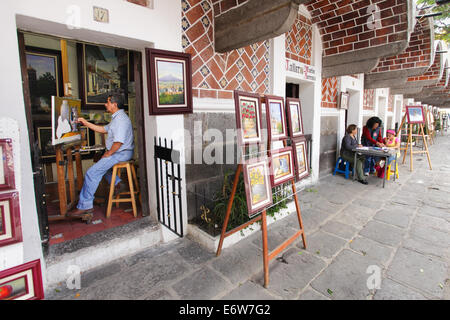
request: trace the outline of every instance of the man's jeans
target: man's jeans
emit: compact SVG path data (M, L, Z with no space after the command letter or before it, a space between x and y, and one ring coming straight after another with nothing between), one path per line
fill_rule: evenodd
M110 184L112 176L112 167L117 163L126 161L130 160L133 156L133 151L122 151L120 152L115 152L112 156L104 158L100 160L87 170L84 180L83 187L81 191L77 208L81 210L87 210L93 208L94 195L103 176L105 176L106 179ZM121 181L118 176L115 183L117 185Z

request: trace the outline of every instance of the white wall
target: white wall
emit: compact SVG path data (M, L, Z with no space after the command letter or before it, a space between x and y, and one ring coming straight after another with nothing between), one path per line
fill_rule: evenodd
M114 46L144 52L145 47L154 47L168 50L181 51L181 1L173 0L155 1L153 10L129 3L122 0L86 0L82 1L62 0L57 1L47 0L34 1L30 0L16 0L14 1L1 1L0 6L0 17L2 33L2 59L0 59L0 69L3 75L0 80L0 97L2 101L0 116L7 115L18 122L19 128L21 175L21 210L23 217L23 262L42 258L42 254L34 195L29 144L24 106L18 45L17 28L33 32L53 35L65 38ZM172 129L183 126L183 116L145 117L148 179L150 190L154 190L153 155L153 137L156 135L170 138ZM109 9L110 23L106 24L93 21L93 5ZM146 87L147 83L146 72L144 72L144 114L149 115L149 108ZM150 191L150 208L153 213L156 209L156 195ZM69 28L65 22L79 20L78 28ZM43 273L45 282L45 264L43 264ZM182 177L185 182L183 169ZM187 199L183 199L184 205ZM4 252L1 247L0 252Z

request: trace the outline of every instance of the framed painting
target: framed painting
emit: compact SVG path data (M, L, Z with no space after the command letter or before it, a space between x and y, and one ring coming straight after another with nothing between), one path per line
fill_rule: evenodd
M79 73L80 97L82 101L82 107L85 109L97 109L104 110L108 95L117 94L122 96L124 105L124 109L127 109L128 103L128 84L130 80L129 63L129 51L124 49L86 44L77 44L78 65Z
M287 138L287 128L286 123L284 99L282 97L270 96L265 96L266 114L267 126L268 138L269 146L272 141L282 140Z
M238 132L238 141L239 145L243 146L251 144L260 143L262 140L262 132L261 107L259 95L240 91L234 91L236 118L236 125Z
M423 108L422 106L406 106L406 110L407 118L409 124L423 124L425 121L424 115Z
M38 142L39 148L41 151L41 156L44 160L45 159L55 158L55 149L53 144L52 143L52 127L39 127L37 128L38 138Z
M295 177L295 170L293 156L292 147L285 148L272 151L269 151L270 159L270 171L272 187L275 187L281 184L291 180Z
M344 109L347 110L348 108L349 98L349 94L345 92L341 92L340 94L340 98L339 103L340 109Z
M13 244L15 243L22 242L22 237L21 224L19 204L19 199L18 192L14 191L0 194L0 247Z
M150 115L163 115L193 113L192 83L192 77L191 54L168 51L147 48L146 53L148 81L148 91L150 103Z
M261 211L272 204L272 192L269 175L269 168L266 157L263 159L251 160L244 164L243 168L244 174L244 181L247 201L247 205L249 216L252 216Z
M51 110L51 97L63 95L62 65L61 58L61 52L59 51L34 47L26 46L25 52L29 85L32 114L50 114Z
M301 107L301 103L299 99L289 98L286 101L287 116L288 118L289 133L291 138L296 138L304 135Z
M54 145L76 141L81 139L81 135L76 120L81 112L81 100L75 99L63 98L52 96L52 144Z
M44 299L44 294L40 261L39 259L0 272L0 300L40 300Z
M15 189L15 182L14 167L13 154L12 139L0 139L0 158L2 162L0 166L0 191L10 190Z
M307 154L307 150L306 139L303 137L294 141L293 142L293 147L295 163L296 170L295 174L298 180L301 180L309 175L309 167Z

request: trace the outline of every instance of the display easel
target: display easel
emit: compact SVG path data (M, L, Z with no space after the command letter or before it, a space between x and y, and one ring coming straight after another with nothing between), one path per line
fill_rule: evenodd
M239 231L256 222L261 221L263 256L264 280L264 287L267 288L269 284L269 262L272 260L287 247L299 237L302 236L303 245L306 250L306 239L301 214L294 178L291 181L293 196L295 203L298 221L300 230L284 242L271 252L269 254L268 247L267 218L266 208L263 210L260 215L254 218L240 226L233 229L227 232L227 228L235 195L239 180L239 178L243 168L243 164L238 164L235 174L231 194L227 205L227 209L216 254L218 257L221 253L224 239L229 236ZM284 146L286 146L286 142L284 142Z
M68 144L60 144L55 146L56 156L57 178L59 201L59 206L60 210L59 215L48 216L48 221L55 221L68 219L73 217L67 217L66 214L76 206L78 199L76 193L81 191L83 184L83 176L80 150L82 145L85 141L84 132L82 132L82 140ZM80 218L89 224L94 214L91 213L87 213L77 218ZM67 167L67 175L70 201L68 204L65 174L66 169ZM77 178L75 183L74 168L74 156L75 158L75 165L77 174ZM64 153L66 157L66 161L64 158Z
M403 159L401 164L405 164L407 154L409 149L410 157L410 171L413 171L413 154L419 154L426 153L430 169L432 170L431 160L428 148L427 140L426 136L424 132L424 128L423 123L418 123L420 130L420 134L413 134L413 124L407 123L407 115L406 112L399 127L399 130L396 135L398 137L401 133L404 124L406 124L407 136L407 143L405 147L400 149L400 151L404 151ZM412 137L421 137L423 140L423 144L426 150L413 150Z

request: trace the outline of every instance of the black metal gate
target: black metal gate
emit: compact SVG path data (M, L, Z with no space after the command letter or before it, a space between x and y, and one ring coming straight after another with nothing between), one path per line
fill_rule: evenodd
M180 153L179 151L173 149L173 141L170 142L170 147L167 146L167 139L164 139L164 147L162 144L160 137L157 144L157 139L155 136L154 141L155 145L154 150L155 169L157 204L158 219L160 223L179 236L183 237L182 199L181 188L181 176Z

